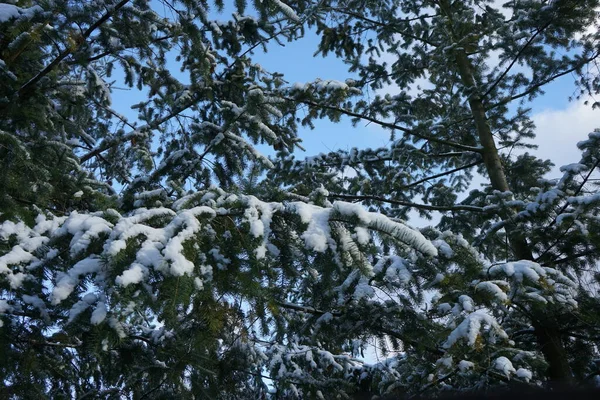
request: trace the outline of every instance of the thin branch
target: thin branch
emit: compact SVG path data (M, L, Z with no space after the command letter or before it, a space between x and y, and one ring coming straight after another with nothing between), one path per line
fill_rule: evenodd
M434 175L426 177L399 188L400 189L405 189L410 188L433 179L439 178L456 172L476 166L484 162L482 159L477 161L473 162L460 167Z
M32 345L39 346L64 347L62 348L76 348L81 346L81 343L69 343L51 342L45 341L29 340L29 341Z
M373 328L380 331L385 334L401 341L414 347L422 347L426 350L432 353L437 355L441 355L445 354L443 350L435 348L429 347L423 347L423 343L416 340L410 339L404 335L392 330L385 328L381 326L377 326Z
M547 264L553 265L565 263L578 259L578 258L588 256L596 253L598 251L596 250L589 250L582 253L579 253L572 256L562 258L554 261L551 261ZM541 264L544 265L548 265L546 264Z
M404 201L388 199L382 197L369 195L353 195L333 194L329 194L329 197L352 201L363 201L367 200L384 202L386 203L408 207L432 211L439 211L443 212L448 211L468 211L485 213L486 211L481 207L465 205L443 206L439 206L415 203Z
M532 93L539 88L561 77L571 73L581 68L586 64L594 60L600 56L600 52L596 52L595 54L590 57L583 60L572 67L543 80L531 86L526 90L516 95L506 98L502 100L497 103L487 107L487 111L507 104L513 101L526 96Z
M196 97L182 107L172 111L167 115L149 124L133 130L126 134L108 141L103 141L99 147L80 157L80 163L83 163L109 149L119 144L136 136L136 133L146 130L151 130L156 128L187 109L195 105L197 100Z
M418 398L424 393L428 390L436 385L445 381L449 379L458 373L458 369L456 369L444 376L439 379L433 381L424 386L420 391L409 397L409 399Z
M64 50L51 62L41 71L22 86L17 92L20 97L25 94L43 78L62 62L66 57L73 53L76 48L69 47ZM127 4L131 0L123 0L115 5L112 10L107 11L104 15L93 24L83 33L79 39L81 40L81 44L98 28L109 19L120 9Z
M114 50L107 50L101 53L99 53L87 59L86 62L90 63L101 59L118 51L129 50L136 48L132 46L133 47L122 47L118 49ZM176 37L178 35L168 35L159 37L151 40L150 43L157 43L166 40L171 39ZM77 61L72 64L78 64L81 62Z
M411 129L390 123L384 122L377 119L335 106L321 104L308 100L304 100L287 97L281 97L286 100L304 104L314 107L332 111L339 112L345 115L370 122L385 128L401 131L406 134L411 135L419 139L441 144L468 151L477 153L481 153L482 149L479 147L469 146L449 141L432 136L425 135L417 132Z
M549 27L554 20L550 20L543 26L533 34L530 38L520 50L509 65L492 85L488 89L483 95L481 99L485 99L498 85L504 78L520 58L527 48L531 45L538 35L542 33L545 29Z
M347 8L329 7L330 10L334 11L350 16L359 20L365 22L369 23L381 28L392 28L400 22L409 22L415 20L419 20L424 19L428 17L434 17L431 15L418 17L413 19L408 19L400 21L393 21L389 23L382 22L368 18L363 15L348 10ZM435 48L437 48L439 45L421 37L411 34L407 32L394 29L394 32L398 34L424 43Z
M160 383L150 390L144 393L140 398L141 399L147 398L148 396L157 390L166 382L169 377L166 373L164 379L159 382Z
M310 314L318 315L322 315L326 313L326 312L319 310L309 306L305 306L287 302L277 302L278 305L284 308L290 309ZM340 312L329 312L334 316L340 316L343 314Z

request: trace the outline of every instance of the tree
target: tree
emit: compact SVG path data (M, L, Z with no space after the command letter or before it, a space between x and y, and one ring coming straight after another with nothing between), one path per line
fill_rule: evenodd
M301 177L297 185L299 194L322 184L330 193L328 198L358 201L390 217L406 218L408 210L417 210L425 217L435 210L444 213L437 232L430 233L432 239L453 243L465 239L485 255L486 261L460 259L454 248L446 256L457 261L429 269L419 268L420 280L439 291L434 304L439 302L437 313L423 314L458 327L449 337L464 329L478 327L486 320L488 333L496 331L500 320L510 346L476 345L480 337L473 333L467 342L476 349L468 353L469 369L478 347L487 351L478 355L489 358L475 363L475 368L511 374L504 361L525 358L518 350L536 348L539 361L548 366L536 369L538 378L565 382L582 381L598 372L589 354L596 354L597 321L585 308L597 309L591 276L596 270L598 248L595 204L596 192L589 179L598 165L598 155L592 148L599 134L591 133L589 141L578 144L584 153L581 162L563 168L564 176L555 182L542 179L552 164L527 153L511 158L512 149L536 147L526 142L534 136L534 127L524 106L543 90L543 86L568 73L579 74L583 93L597 91L597 81L585 68L598 57L597 32L587 33L597 18L597 2L545 1L433 1L325 1L309 22L322 37L318 52L342 57L360 78L350 83L353 92L336 97L312 90L289 91L288 99L310 107L305 123L322 116L336 120L343 116L378 125L390 131L395 140L390 148L342 151L299 162L290 157L280 161L281 183ZM443 385L461 386L455 375L464 372L457 356L466 357L464 350L445 351L445 359L433 354L425 361L430 364L405 378L408 386L432 372L433 381L424 385L429 389ZM490 181L485 190L473 190L459 203L457 194L466 188L475 168ZM561 299L535 298L547 279L573 288L552 289ZM351 99L354 91L377 91L392 85L399 93ZM416 343L404 340L406 353L424 354ZM501 274L496 264L512 260L522 260L505 266ZM310 3L299 1L290 4L301 9ZM478 373L479 385L491 378ZM496 317L489 320L481 315L485 310ZM339 174L350 167L354 172L353 176ZM432 342L440 343L446 329ZM499 282L487 280L505 274ZM453 338L443 346L453 348ZM587 306L574 308L577 300ZM509 358L491 359L501 353ZM591 331L581 333L581 324ZM430 87L418 88L426 80ZM527 279L537 283L530 288ZM447 230L462 236L453 237Z
M365 390L375 393L432 393L441 389L476 390L513 379L531 383L585 378L596 375L597 300L593 273L598 254L597 192L588 182L598 163L598 133L581 143L582 161L565 168L561 181L541 180L550 164L527 154L513 159L496 150L495 134L504 148L523 146L534 130L525 110L509 108L511 102L538 94L544 84L570 71L579 72L596 58L595 36L584 32L595 17L596 2L510 1L511 19L483 1L257 1L251 7L238 0L229 22L213 21L208 2L195 0L56 2L19 1L0 5L0 71L5 77L0 104L1 160L5 173L0 180L0 314L2 396L9 398L159 398L172 395L182 398L319 398ZM267 71L251 59L254 50L282 40L297 40L313 26L322 37L320 51L343 57L360 79L314 82L290 87L280 73ZM310 107L301 122L311 125L315 118L348 116L384 126L397 138L392 148L334 153L298 162L290 154L299 143L296 113L301 106ZM413 98L406 92L365 101L361 94L394 82L404 88L425 75L434 86ZM447 212L438 227L417 231L400 220L412 209ZM358 358L373 338L402 352L374 365ZM458 193L467 188L474 168L490 177L491 186L457 203ZM125 116L115 98L122 84L134 89L136 118ZM375 54L386 51L398 58L388 70ZM265 158L254 146L267 143L278 154ZM512 71L519 62L535 69L535 76ZM501 66L486 70L491 53L500 54ZM580 81L588 91L596 90L594 78ZM352 179L339 176L347 166L357 171ZM548 46L570 51L558 58ZM336 200L362 201L365 206Z

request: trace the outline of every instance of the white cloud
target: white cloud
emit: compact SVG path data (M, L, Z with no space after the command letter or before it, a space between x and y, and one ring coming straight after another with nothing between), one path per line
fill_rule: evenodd
M550 159L555 165L551 173L551 177L558 177L560 166L576 162L580 160L580 153L576 146L577 142L586 139L588 134L600 126L600 110L594 109L589 105L585 105L582 100L570 104L567 108L558 110L554 109L547 109L533 115L532 118L536 125L536 136L535 143L539 145L539 149L532 152L538 157L544 159Z

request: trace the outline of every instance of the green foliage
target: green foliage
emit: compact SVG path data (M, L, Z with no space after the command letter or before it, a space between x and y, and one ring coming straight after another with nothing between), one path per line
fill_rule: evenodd
M512 380L541 386L552 380L586 382L598 375L599 194L593 178L600 164L600 132L579 143L581 160L562 169L561 179L544 179L552 161L537 159L531 140L536 132L526 104L560 75L578 74L583 93L597 93L597 79L586 67L598 58L598 34L587 29L597 18L598 0L510 1L501 10L494 1L371 0L216 2L189 0L72 2L60 0L6 2L0 28L0 286L0 398L204 398L239 399L347 397L357 393L431 395L443 390L484 391ZM312 29L321 39L315 54L342 58L355 78L342 81L321 80L290 86L280 72L267 70L253 61L253 51L300 38ZM389 147L340 151L296 160L299 125L311 127L321 118L374 124L390 132ZM416 230L405 223L414 210L437 226ZM490 182L468 194L477 172ZM258 144L272 148L271 158L258 153ZM124 103L134 111L125 116Z

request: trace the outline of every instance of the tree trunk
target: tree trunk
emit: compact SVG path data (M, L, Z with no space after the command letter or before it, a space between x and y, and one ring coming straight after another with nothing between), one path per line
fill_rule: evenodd
M469 104L482 148L483 160L493 189L503 192L510 191L502 163L487 119L485 107L477 87L473 72L473 67L464 49L459 47L453 50L456 64L463 84L472 91L468 99ZM539 347L549 366L546 376L553 382L567 383L572 382L573 378L566 351L557 325L554 318L548 316L542 311L538 311L533 314L532 322ZM531 249L526 240L520 233L513 231L507 226L507 236L516 259L534 260ZM452 33L451 6L449 0L438 0L441 10L449 19L450 24L449 28ZM510 211L508 215L500 215L504 219L511 218Z
M536 318L532 322L540 349L549 365L548 372L548 377L551 381L567 383L572 381L572 374L566 353L559 330L555 325L552 318L548 318L544 313L538 312L532 317ZM469 103L483 150L484 163L493 189L503 192L510 191L499 154L487 119L484 106L479 94L475 91L469 98ZM526 239L520 234L507 227L507 236L515 257L518 259L533 260L534 258ZM470 62L464 51L459 50L454 53L463 83L468 87L475 88L475 83ZM510 215L503 215L502 218L510 218Z

